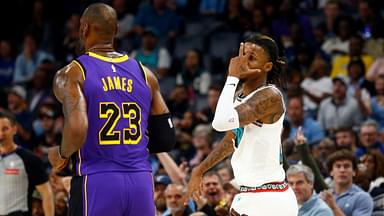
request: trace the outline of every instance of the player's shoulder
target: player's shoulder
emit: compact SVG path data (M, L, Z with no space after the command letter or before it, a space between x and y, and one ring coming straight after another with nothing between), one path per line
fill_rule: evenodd
M84 76L83 70L79 64L74 60L75 61L72 61L63 67L57 70L55 78L58 79L64 78L67 79L75 79L84 80L85 77Z
M282 97L282 93L281 92L276 86L272 85L267 85L261 88L261 89L256 91L255 94L256 95L259 97L260 96L268 97L272 97L281 98Z

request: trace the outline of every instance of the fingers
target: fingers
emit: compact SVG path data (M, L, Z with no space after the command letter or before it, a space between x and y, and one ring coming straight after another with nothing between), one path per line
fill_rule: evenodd
M241 57L245 55L244 49L245 45L246 44L242 42L240 43L239 52L239 57Z

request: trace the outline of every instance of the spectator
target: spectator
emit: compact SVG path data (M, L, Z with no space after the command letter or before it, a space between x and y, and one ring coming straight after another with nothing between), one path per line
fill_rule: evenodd
M301 83L300 86L302 89L304 94L303 99L304 105L304 109L307 115L311 116L314 119L316 119L319 105L321 101L332 94L332 80L328 76L329 65L327 63L320 55L317 55L312 62L307 75Z
M374 203L373 216L383 215L384 211L384 204L383 206L384 198L384 157L381 153L373 151L374 152L369 152L364 155L360 159L360 164L358 165L363 165L366 176L369 183L367 192L368 191L373 199Z
M13 141L14 137L17 132L17 125L16 118L10 113L4 112L0 112L0 155L2 159L2 169L0 177L1 186L0 189L0 215L22 215L31 213L32 192L36 189L41 194L44 213L47 216L53 216L54 214L53 197L51 187L48 181L48 178L42 163L40 159L27 150L19 146Z
M333 211L334 215L343 215L350 216L354 215L365 216L371 216L373 208L373 201L369 194L363 191L363 190L353 183L353 178L356 174L357 168L357 160L354 155L350 151L346 150L341 150L335 152L328 157L327 163L327 167L330 174L333 178L333 188L330 190L321 192L320 195Z
M25 34L23 42L23 48L22 52L17 55L15 66L15 72L13 80L14 83L24 83L32 79L33 75L37 68L44 60L48 60L53 61L54 59L52 55L43 51L38 49L38 45L35 37L31 34Z
M297 96L289 98L288 103L287 114L291 127L289 138L293 139L295 136L298 128L301 127L303 131L304 135L307 139L309 145L313 145L317 143L324 138L324 132L319 123L310 117L305 117L304 113L303 102L302 97Z
M354 97L347 95L347 82L345 77L337 77L333 79L333 90L332 97L323 100L320 105L318 116L318 120L323 129L326 130L329 135L332 135L337 128L348 127L353 127L359 125L361 121L362 115L358 103Z
M175 12L168 8L166 0L154 0L150 2L152 3L142 5L136 15L134 23L134 31L140 35L142 35L145 29L148 27L155 29L158 33L159 40L161 45L165 45L168 42L174 40L179 31L180 19L178 15Z
M380 75L378 75L374 81L375 88L376 92L376 96L371 97L371 113L370 117L376 121L377 121L379 128L380 132L384 127L384 74Z
M11 42L8 40L0 40L0 85L2 86L6 86L10 85L13 79L14 70L15 66L15 59L13 55L14 50L13 49Z
M210 126L206 125L199 125L194 129L192 137L192 143L196 151L193 157L189 162L189 165L193 167L201 163L211 151L212 149L212 137L211 135L212 129Z
M340 128L335 131L335 139L336 149L338 150L345 149L350 151L354 153L356 152L358 145L358 139L356 134L355 131L352 130L352 128Z
M349 49L348 54L337 56L336 57L332 59L332 66L331 77L335 77L339 75L343 76L348 74L347 73L347 67L348 63L352 60L360 59L364 62L365 68L369 68L372 64L374 60L375 59L371 56L363 53L364 39L357 35L355 35L350 38L348 48L349 46Z
M184 185L178 184L169 184L165 190L165 195L166 205L170 213L163 214L163 216L188 216L193 212L189 207L189 206L184 204L188 201L187 194L187 189Z
M154 177L154 199L156 207L156 210L161 213L165 212L167 208L166 204L165 195L164 193L168 185L172 183L171 179L166 175L162 174Z
M202 54L201 52L195 49L191 49L186 54L182 70L177 74L176 83L180 85L186 85L188 88L189 96L193 98L200 96L206 96L211 82L211 76L209 72L205 69L203 65Z
M318 25L322 27L321 28L325 29L327 37L332 36L335 34L334 30L338 31L338 29L333 25L335 25L335 21L340 14L341 14L341 10L339 1L335 0L328 0L325 5L323 9L324 16L325 20L324 20Z
M28 149L32 149L32 143L34 136L32 122L32 114L28 111L27 94L26 89L21 86L16 85L11 88L8 92L7 98L8 104L8 109L15 117L18 123L16 139L17 144L22 146Z
M71 61L77 57L80 52L79 34L80 20L80 15L76 13L70 15L68 19L66 20L64 34L64 38L62 41L62 53L60 53L60 56L62 56L62 61L66 63L70 62Z
M213 84L209 87L206 99L206 106L196 113L196 117L199 122L204 123L210 123L213 121L214 115L214 111L215 113L217 103L220 95L221 89L221 88L219 85Z
M124 0L112 0L111 5L115 10L117 14L119 28L116 37L119 41L121 49L124 50L132 50L132 41L128 40L133 36L134 15L130 13L128 13L127 9L126 1Z
M329 207L314 191L314 176L312 170L308 166L300 164L295 165L291 165L287 171L287 179L290 186L295 193L297 200L298 204L300 207L298 216L320 215L323 216L333 216L333 212Z
M207 200L206 205L202 208L205 209L210 209L208 208L216 209L216 207L220 207L227 206L229 213L229 207L226 202L224 195L225 195L223 187L222 180L220 176L217 172L213 171L208 171L203 175L202 184L202 193L203 197Z
M370 151L377 151L381 153L382 154L384 154L384 144L380 143L379 136L378 125L375 121L371 120L367 120L361 125L360 132L360 136L361 146L357 148L356 154L357 158L362 156L366 153Z
M334 27L333 31L335 35L327 39L323 44L321 48L325 53L333 57L337 56L338 55L343 55L348 53L349 49L349 40L353 32L353 20L351 17L347 16L338 16L334 21L333 27Z

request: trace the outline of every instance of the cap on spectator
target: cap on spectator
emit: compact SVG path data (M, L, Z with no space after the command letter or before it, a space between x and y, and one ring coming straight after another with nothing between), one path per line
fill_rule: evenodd
M25 100L26 100L27 94L26 90L22 86L16 85L14 86L8 90L8 93L12 93L20 97Z
M167 185L172 183L171 178L170 180L169 176L165 175L159 175L155 177L155 184L160 184Z
M151 27L146 27L143 32L143 36L148 35L155 36L153 37L158 37L158 35L159 35L157 30Z
M346 86L347 86L349 82L348 77L339 75L339 76L334 77L332 81L333 81L334 84L336 81L338 81L345 85Z

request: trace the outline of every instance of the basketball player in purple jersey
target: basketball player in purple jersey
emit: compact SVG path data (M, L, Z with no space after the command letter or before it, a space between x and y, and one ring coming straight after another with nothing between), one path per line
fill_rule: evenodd
M70 215L104 215L132 215L155 216L155 210L151 169L148 159L149 153L168 151L172 148L175 142L175 133L168 109L160 93L158 82L154 74L135 60L114 50L113 42L117 29L117 23L116 12L109 5L97 3L89 6L82 15L79 35L85 49L85 53L56 73L53 89L57 99L62 103L65 120L61 145L49 150L49 159L54 169L62 169L71 157L76 173L72 179L71 186L69 208Z

